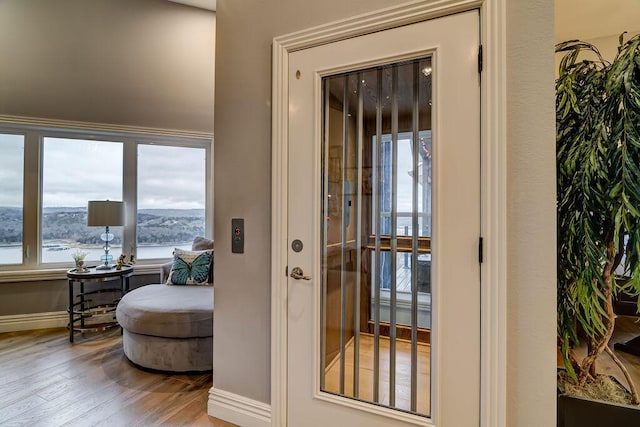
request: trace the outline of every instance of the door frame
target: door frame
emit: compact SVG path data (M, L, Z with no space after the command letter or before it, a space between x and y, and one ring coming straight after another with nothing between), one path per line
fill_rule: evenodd
M507 278L506 189L507 166L506 157L506 0L420 0L277 37L273 40L272 57L272 120L271 251L271 426L287 426L287 277L285 271L287 265L288 247L287 225L288 221L288 97L288 56L292 52L353 37L474 9L480 9L480 37L483 48L483 67L481 83L481 230L484 258L481 268L481 379L480 426L506 427L506 394L507 316L506 293Z

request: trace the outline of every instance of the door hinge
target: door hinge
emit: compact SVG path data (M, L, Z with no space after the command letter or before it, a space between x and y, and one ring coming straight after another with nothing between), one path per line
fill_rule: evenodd
M479 254L479 263L483 263L483 237L479 237L479 248L478 246Z
M483 70L483 46L481 45L479 45L478 56L478 73L481 74Z

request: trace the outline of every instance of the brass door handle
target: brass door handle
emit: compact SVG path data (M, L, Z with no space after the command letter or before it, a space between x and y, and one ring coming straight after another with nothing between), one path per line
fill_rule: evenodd
M297 280L311 280L311 276L305 276L303 270L299 267L294 267L291 272L290 277L291 277Z

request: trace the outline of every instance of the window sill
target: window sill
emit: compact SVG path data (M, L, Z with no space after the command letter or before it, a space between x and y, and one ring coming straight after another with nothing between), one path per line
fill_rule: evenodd
M0 283L34 282L43 281L62 280L66 280L66 272L69 267L56 267L56 268L32 270L10 270L0 271ZM136 264L134 268L134 276L152 274L159 274L162 263L158 264Z

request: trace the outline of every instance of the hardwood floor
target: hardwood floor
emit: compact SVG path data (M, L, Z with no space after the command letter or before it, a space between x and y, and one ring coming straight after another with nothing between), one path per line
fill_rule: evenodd
M209 417L206 412L207 401L212 379L212 374L186 375L170 375L143 371L133 366L123 354L120 332L116 330L77 341L73 346L68 341L67 329L43 330L6 333L0 334L0 426L156 426L190 426L233 427L233 424ZM360 390L362 398L370 399L372 384L371 378L372 340L363 336L361 348ZM422 344L419 348L419 412L428 414L429 347ZM640 325L635 318L620 316L612 342L623 342L640 334ZM398 386L396 390L398 407L406 406L407 379L401 371L408 350L398 345ZM388 400L388 349L382 339L380 397ZM621 352L616 352L624 362L635 381L640 385L640 357ZM599 372L611 374L624 381L616 366L606 356L601 358L598 367ZM339 368L336 362L327 371L327 389L338 391ZM346 393L352 393L353 364L346 363ZM352 344L347 352L347 360L352 360Z
M410 410L411 376L410 350L411 346L409 342L398 340L396 344L396 407L405 410ZM367 334L362 334L360 341L359 360L359 398L366 401L373 401L373 347L374 341L373 337ZM429 416L430 410L430 346L425 344L418 344L417 392L417 413ZM380 367L379 398L381 404L388 405L389 399L389 339L381 336L380 343ZM353 396L353 376L354 372L353 353L353 339L346 346L344 395ZM325 390L339 394L340 386L340 365L338 357L331 362L326 372Z
M397 408L409 410L409 354L410 344L398 340L396 367L397 371L396 400ZM430 346L421 344L418 348L418 412L422 414L428 414L430 410L429 406L430 378ZM373 337L362 334L361 338L360 353L360 377L359 386L361 399L371 401L372 395ZM640 319L635 317L619 316L617 320L616 327L611 343L623 342L640 335ZM381 339L379 396L382 404L388 404L389 392L388 378L389 372L389 339ZM625 365L637 386L640 386L640 357L615 350L615 352ZM347 345L345 364L345 395L353 396L353 340ZM326 371L325 389L339 394L339 359L335 358ZM605 353L598 361L598 372L615 376L622 383L626 385L626 381L618 368ZM562 365L561 357L558 357L558 366ZM583 349L577 352L581 355L585 353Z
M211 386L212 374L182 375L171 375L140 370L131 364L124 355L120 333L118 329L84 339L80 338L73 345L68 342L68 333L66 329L43 330L5 333L0 334L0 426L157 426L198 426L231 427L235 425L207 416L208 392Z

